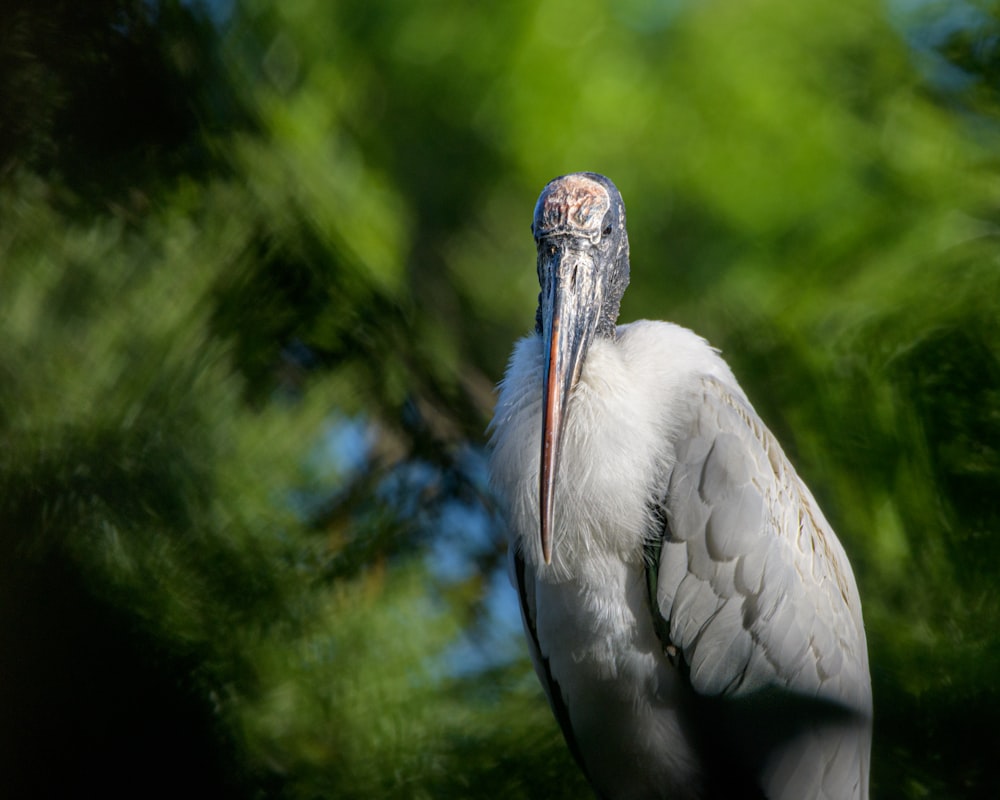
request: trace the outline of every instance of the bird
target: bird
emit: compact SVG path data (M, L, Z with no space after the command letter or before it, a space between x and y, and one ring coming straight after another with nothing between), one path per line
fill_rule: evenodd
M546 184L535 205L532 225L540 290L534 330L516 343L498 392L489 434L489 481L509 534L509 573L519 597L524 633L536 672L573 756L598 797L612 800L731 798L862 800L868 797L872 724L871 682L859 592L847 555L812 494L757 413L718 350L684 326L647 319L618 325L620 302L630 280L630 264L624 202L614 182L599 173L583 172L558 177Z

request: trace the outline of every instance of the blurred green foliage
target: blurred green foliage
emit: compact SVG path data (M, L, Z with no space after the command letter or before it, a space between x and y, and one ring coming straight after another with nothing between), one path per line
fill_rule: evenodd
M580 797L585 791L537 686L498 587L504 546L476 456L511 341L532 326L537 293L528 223L538 189L555 174L590 168L613 177L629 205L634 285L622 317L674 318L718 345L816 493L851 555L864 600L876 704L874 797L996 797L1000 702L1000 457L999 16L989 4L880 4L869 0L509 3L501 9L456 2L207 3L54 0L4 9L0 43L0 770L12 796L172 797L193 791L229 797Z

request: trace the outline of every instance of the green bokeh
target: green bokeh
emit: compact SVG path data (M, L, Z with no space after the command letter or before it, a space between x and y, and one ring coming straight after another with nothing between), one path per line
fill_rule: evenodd
M533 326L537 291L529 221L537 191L554 175L588 168L611 176L628 204L633 267L622 318L668 318L696 329L723 351L753 401L819 499L852 559L864 603L876 705L873 797L994 798L1000 700L1000 276L997 10L986 5L881 4L867 0L668 2L314 2L198 4L106 1L15 12L0 49L0 695L0 763L21 795L170 796L195 789L233 797L579 797L585 791L516 638L486 639L490 577L502 561L502 539L468 547L469 574L445 579L431 564L448 503L495 511L462 454L484 445L493 394L513 341ZM318 445L332 420L362 419L370 445L357 468L343 468ZM493 667L456 673L448 656L463 636L502 653ZM385 488L414 463L429 476L398 498Z

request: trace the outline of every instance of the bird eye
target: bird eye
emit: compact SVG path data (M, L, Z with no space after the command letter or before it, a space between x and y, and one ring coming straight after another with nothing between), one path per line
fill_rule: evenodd
M607 236L611 234L612 230L612 226L610 224L604 229L603 234L603 236Z

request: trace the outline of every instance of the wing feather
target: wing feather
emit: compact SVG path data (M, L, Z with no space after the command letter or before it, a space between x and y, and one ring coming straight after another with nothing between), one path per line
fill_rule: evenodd
M536 673L573 757L581 770L589 779L589 774L573 730L565 700L561 688L552 675L547 659L543 654L538 638L536 623L537 610L535 592L535 582L527 574L523 557L515 548L511 548L508 553L511 576L516 588L529 650Z
M664 504L665 533L657 567L655 601L672 645L681 652L696 693L743 708L765 696L776 730L760 758L758 773L769 798L866 797L871 703L866 647L858 595L847 557L817 505L777 443L739 391L707 376L692 401L692 425L677 438ZM759 733L748 726L743 734L752 737Z
M705 695L713 696L732 690L734 683L745 670L751 656L751 640L742 635L742 610L739 598L733 596L718 609L701 632L698 645L694 648L690 668L691 681L701 687Z
M759 490L748 482L737 487L716 506L712 508L706 524L706 543L710 554L715 561L724 562L746 554L754 546L754 537L743 532L757 532L762 535L764 531L764 513L763 498Z

